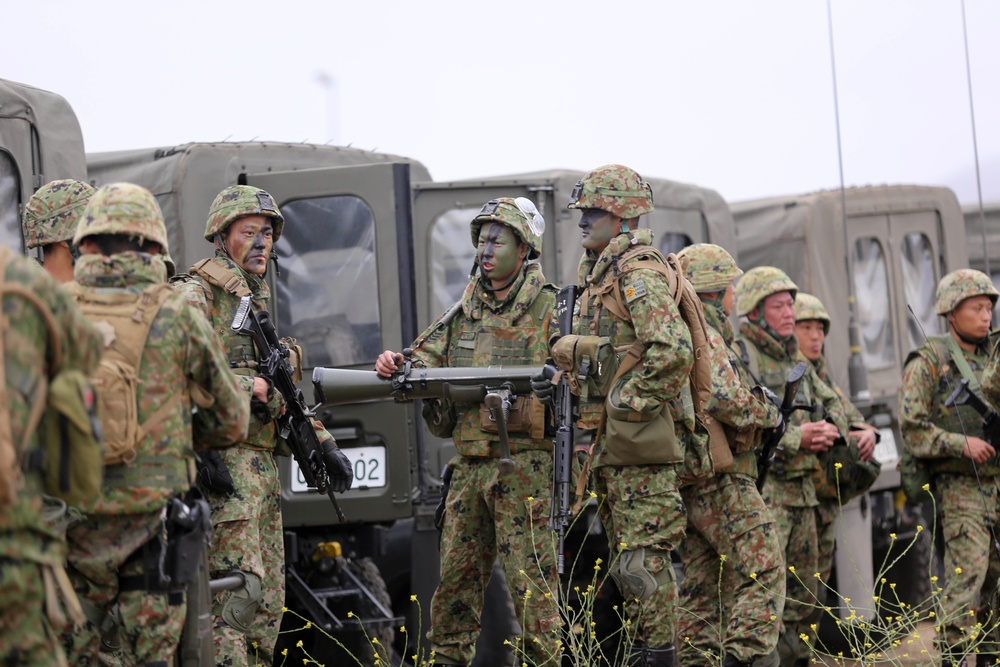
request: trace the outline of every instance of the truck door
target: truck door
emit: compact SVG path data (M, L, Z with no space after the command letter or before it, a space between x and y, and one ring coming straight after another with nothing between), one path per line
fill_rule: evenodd
M33 184L23 182L25 177L30 175L33 164L32 155L31 126L24 118L0 117L0 244L20 253L24 250L21 230L19 205L24 203L21 194L33 192Z
M275 198L285 219L283 232L275 245L279 270L271 273L272 309L280 335L296 337L304 352L304 380L308 384L314 366L372 369L376 357L383 349L400 349L416 336L413 253L409 189L409 164L377 164L248 175L245 183L266 189ZM413 405L385 402L325 409L319 416L354 464L355 483L340 502L350 522L388 521L412 515L412 489L420 483L413 460L421 460L419 441L411 426L414 420ZM337 523L329 499L307 489L295 463L282 467L283 514L286 527ZM311 398L310 387L303 390Z

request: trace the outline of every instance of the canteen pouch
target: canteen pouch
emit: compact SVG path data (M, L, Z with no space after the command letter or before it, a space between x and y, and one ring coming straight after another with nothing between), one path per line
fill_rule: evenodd
M44 459L44 489L46 494L59 498L71 506L100 495L104 471L104 465L100 426L97 419L95 393L87 376L78 370L66 370L57 374L49 385L46 410L39 430Z
M596 336L571 334L562 336L554 340L550 346L551 355L555 363L566 372L566 377L572 393L586 400L608 396L620 363L615 349L608 338Z
M605 401L606 414L604 455L603 463L610 465L651 465L683 462L684 454L678 441L670 408L664 403L649 411L639 412L622 403L620 396L621 389L631 376L627 374L617 381Z

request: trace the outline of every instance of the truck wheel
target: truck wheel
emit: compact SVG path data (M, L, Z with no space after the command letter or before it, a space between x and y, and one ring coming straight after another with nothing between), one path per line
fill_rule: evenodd
M376 649L382 665L399 665L400 661L393 648L395 640L396 628L389 626L371 628L367 634L368 638L366 642L363 635L359 635L360 640L356 655L363 664L374 663ZM376 564L368 556L351 561L348 565L352 572L373 595L383 607L392 612L392 603L384 580ZM381 614L365 596L358 599L359 608L356 613L361 617L377 617ZM373 647L373 640L378 639L378 644Z

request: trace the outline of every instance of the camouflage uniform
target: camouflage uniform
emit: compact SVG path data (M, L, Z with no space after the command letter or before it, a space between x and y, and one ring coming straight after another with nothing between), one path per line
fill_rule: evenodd
M63 567L66 551L64 538L43 520L43 494L40 470L21 465L23 483L16 490L16 500L0 500L0 664L12 667L44 667L66 665L66 659L58 639L59 625L54 625L46 611L43 569ZM0 399L0 420L9 421L0 437L16 448L17 463L31 460L40 450L37 437L31 436L22 450L32 406L38 401L45 401L41 381L56 352L49 339L49 330L35 306L22 296L5 293L2 297L2 312L5 323L1 333L4 382ZM100 358L100 334L86 321L69 296L36 264L0 249L6 267L2 277L7 284L25 287L40 298L55 318L62 369L75 369L89 375Z
M189 490L193 481L194 457L192 438L212 437L221 442L238 440L245 431L248 411L240 398L216 338L201 316L180 297L168 293L154 320L141 355L136 393L138 423L145 428L133 462L106 466L101 496L81 505L87 519L68 530L70 549L68 559L75 588L88 604L104 613L118 612L125 664L169 664L174 657L187 609L183 597L145 590L143 558L163 527L163 512L169 498ZM166 233L158 205L148 191L132 184L114 184L98 189L83 213L75 240L77 244L91 235L110 234L156 241L167 252ZM137 312L150 287L167 280L163 256L131 251L110 255L84 254L76 264L75 275L81 288L80 301L87 302L124 294L143 295L137 302ZM63 637L73 663L80 666L96 664L102 635L91 613L86 624L76 632L68 631ZM204 405L203 395L213 398L211 407L199 407L215 416L213 431L193 433L191 413L194 404ZM195 426L209 423L198 419ZM114 336L106 336L109 345Z
M798 628L808 619L817 600L818 544L815 509L818 505L811 474L820 466L816 455L801 448L801 424L814 419L798 410L791 415L761 495L772 512L786 566L786 600L782 618L784 627L778 646L782 664L793 664L800 650ZM745 353L749 368L755 379L781 397L787 375L799 360L797 339L793 335L783 340L778 338L761 316L757 321L742 320L736 348L742 357ZM737 288L736 307L737 315L745 317L772 294L788 291L795 295L797 288L783 272L772 267L756 267L743 276ZM795 400L796 404L822 406L843 434L847 432L847 423L838 396L821 381L814 371L809 370L804 377Z
M929 467L945 545L944 569L947 585L940 602L939 617L944 620L944 632L937 635L944 659L958 663L967 651L966 639L976 620L969 610L975 610L985 627L996 628L996 591L1000 575L1000 560L992 547L991 528L997 526L1000 515L1000 496L998 492L999 464L996 456L977 466L963 452L966 445L966 435L982 437L982 418L970 407L944 408L944 401L963 378L954 357L954 348L959 349L974 376L983 380L983 391L987 396L996 397L996 360L989 358L984 340L972 353L949 343L950 334L932 337L908 356L900 396L900 424L905 446ZM939 315L947 315L965 299L977 295L988 295L995 304L998 294L988 277L977 271L962 269L946 275L938 285L936 309ZM981 658L988 654L991 660L999 653L995 628L977 650Z
M615 236L600 254L587 250L579 266L579 284L584 287L574 319L573 333L607 337L621 353L638 341L642 350L642 365L616 383L609 400L641 422L667 410L666 420L673 421L674 438L664 439L656 454L659 464L613 464L606 437L593 444L594 485L599 498L601 518L611 546L610 568L620 583L644 579L643 593L627 585L624 591L629 616L636 621L636 652L631 659L672 665L677 619L678 590L671 562L671 551L683 541L687 517L678 484L686 453L708 453L704 435L696 432L689 383L694 360L692 337L674 301L666 276L646 266L629 271L628 263L653 262L663 265L664 257L651 245L652 231L642 228ZM600 209L627 221L653 210L651 189L633 170L618 165L611 165L591 171L576 187L571 208ZM603 399L580 400L580 428L597 430L606 404ZM606 276L610 276L612 290L619 290L627 312L623 318L603 306L600 291ZM618 261L626 251L631 252L629 261Z
M514 471L506 474L499 472L500 443L497 434L483 431L479 404L435 404L424 410L428 417L434 412L448 414L444 421L454 423L437 434L452 437L459 454L448 463L452 471L440 543L440 583L431 602L431 628L428 633L438 664L471 664L479 631L484 592L497 557L505 571L523 636L516 651L520 659L534 665L559 665L559 620L555 538L547 526L551 503L552 447L541 426L533 433L509 433ZM458 313L441 317L412 344L414 364L424 367L511 365L541 364L546 360L556 289L545 281L540 265L526 261L503 300L484 288L485 279L478 274L467 284ZM529 260L541 255L541 228L525 225L526 217L509 197L489 202L472 223L472 241L478 245L481 225L495 222L507 225L530 249ZM535 396L527 396L539 422L544 413Z
M248 576L248 587L235 592L220 592L214 597L216 664L231 667L252 664L271 664L280 627L285 596L283 533L281 511L281 493L276 456L290 454L286 443L278 437L274 420L284 403L281 393L275 392L265 407L269 417L265 424L257 410L250 411L248 435L238 446L226 447L227 442L220 442L218 451L233 480L235 494L203 489L211 505L214 536L209 551L209 565L214 579L238 569ZM249 334L234 334L230 326L242 295L250 295L255 312L265 311L271 294L264 278L243 270L222 250L217 250L214 257L195 264L188 274L181 274L171 280L174 289L206 316L221 342L244 403L250 407L256 370L257 351ZM241 217L259 215L272 218L275 242L280 236L283 220L269 193L249 186L232 186L219 193L210 210L205 236L210 241ZM316 427L320 442L333 439L323 428Z
M738 356L729 347L735 335L721 304L723 292L742 272L724 249L710 244L700 244L683 249L678 257L690 259L686 274L703 298L713 349L713 395L708 405L709 414L724 424L734 459L732 466L703 481L680 487L688 515L687 534L679 549L684 567L681 595L682 613L678 623L679 655L682 665L701 665L725 655L726 665L750 664L754 659L771 654L775 650L781 623L785 586L783 557L770 513L756 487L757 471L755 449L763 430L778 424L778 408L750 393L753 382ZM706 298L709 293L718 293L714 301Z
M71 179L53 181L41 187L28 201L24 208L23 231L29 249L64 241L71 242L75 234L78 220L89 199L95 192L94 188L87 183Z

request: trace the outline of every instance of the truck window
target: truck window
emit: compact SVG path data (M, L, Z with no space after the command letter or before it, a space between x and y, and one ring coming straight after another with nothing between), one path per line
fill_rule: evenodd
M891 317L890 298L886 257L882 245L877 238L868 237L855 240L853 268L859 326L863 343L864 363L871 370L889 368L894 364L894 337Z
M661 252L665 255L672 253L677 253L685 247L692 244L691 238L686 234L675 232L669 232L662 234L658 234L658 242L655 236L654 241Z
M19 212L19 194L20 190L19 173L11 155L0 150L0 244L18 252L22 250L22 236Z
M429 253L429 264L431 268L431 281L430 316L435 318L460 299L469 280L469 273L476 256L476 249L472 243L470 233L470 223L478 214L481 208L456 208L445 212L433 222L431 229Z
M935 296L937 281L934 264L934 254L931 242L925 234L918 232L912 232L905 235L902 246L902 270L904 282L904 291L907 303L913 311L919 323L915 322L913 317L908 317L909 349L914 349L923 343L925 335L939 334L939 321L935 311Z
M381 339L378 280L375 252L374 215L366 203L355 196L336 196L292 201L281 206L285 224L281 238L275 245L280 273L276 279L276 302L279 333L296 337L303 348L305 367L354 365L374 361L381 349Z

